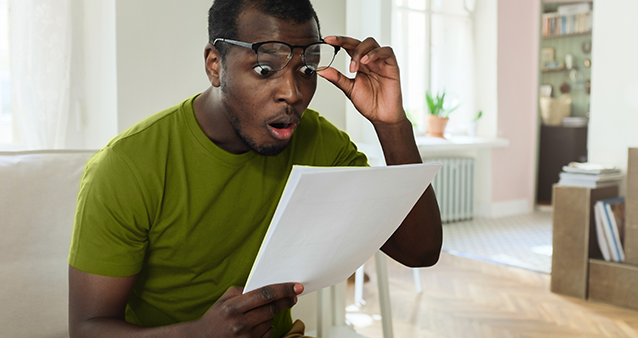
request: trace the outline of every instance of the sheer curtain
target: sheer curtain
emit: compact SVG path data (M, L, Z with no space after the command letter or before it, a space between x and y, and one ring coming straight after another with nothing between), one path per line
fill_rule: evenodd
M446 131L451 134L462 134L466 132L468 123L476 116L474 98L474 50L472 20L469 15L445 12L437 12L435 8L432 18L431 88L433 92L446 92L446 100L451 99L459 105L458 109L449 115L450 119Z
M9 0L10 52L12 110L17 121L22 139L28 149L57 149L64 148L69 115L71 58L72 48L72 21L71 0Z
M420 133L425 132L427 111L425 100L425 92L429 90L433 93L446 91L446 101L454 100L461 106L452 113L446 131L452 134L465 134L469 123L477 113L475 109L473 20L471 12L466 9L464 0L394 0L393 45L400 65L405 108Z

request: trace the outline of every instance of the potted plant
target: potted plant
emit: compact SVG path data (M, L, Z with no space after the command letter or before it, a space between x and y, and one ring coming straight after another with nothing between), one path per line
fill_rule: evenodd
M434 96L429 92L426 92L426 99L429 113L428 118L428 134L434 137L444 138L444 132L449 119L448 117L450 113L459 107L459 105L453 105L451 108L445 101L446 92L439 93Z

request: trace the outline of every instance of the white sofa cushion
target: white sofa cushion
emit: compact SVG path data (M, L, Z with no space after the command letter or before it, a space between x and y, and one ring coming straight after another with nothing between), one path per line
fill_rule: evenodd
M69 151L0 152L0 228L2 232L0 239L0 305L0 335L8 337L68 337L68 264L67 260L79 183L86 162L96 150Z

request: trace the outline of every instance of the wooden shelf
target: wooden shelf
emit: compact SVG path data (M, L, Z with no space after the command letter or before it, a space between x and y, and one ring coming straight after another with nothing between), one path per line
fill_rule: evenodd
M576 33L568 34L552 35L546 36L542 36L543 39L552 39L563 38L572 37L585 36L592 35L592 31L587 31L589 32Z

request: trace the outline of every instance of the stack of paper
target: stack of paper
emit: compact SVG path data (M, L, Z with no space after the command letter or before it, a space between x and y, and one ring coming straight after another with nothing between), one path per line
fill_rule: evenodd
M571 162L569 165L563 167L563 172L560 173L560 177L559 184L566 186L575 186L591 188L598 188L617 185L624 177L620 170L615 166L590 163Z
M244 289L245 293L267 285L288 282L295 282L304 284L304 294L342 282L371 257L388 239L400 225L442 166L440 162L382 167L310 167L294 166Z

